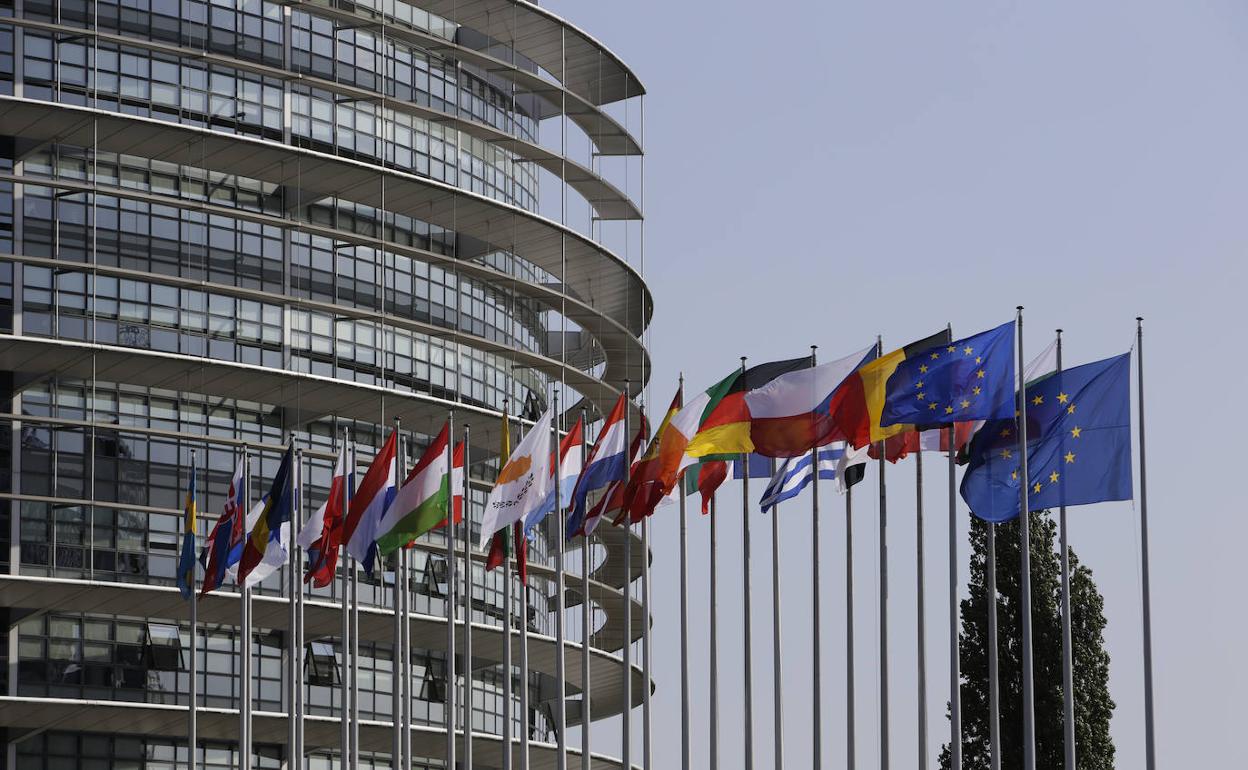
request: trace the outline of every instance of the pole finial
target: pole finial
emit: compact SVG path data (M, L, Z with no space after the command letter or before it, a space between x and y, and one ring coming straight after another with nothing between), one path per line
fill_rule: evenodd
M1138 325L1142 324L1143 318L1142 316L1138 316L1136 317L1137 325Z

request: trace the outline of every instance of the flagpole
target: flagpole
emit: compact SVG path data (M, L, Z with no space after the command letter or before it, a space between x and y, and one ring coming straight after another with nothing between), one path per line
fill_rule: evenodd
M623 768L631 770L631 727L632 705L632 682L631 675L632 661L631 582L632 535L631 522L625 517L623 559L624 563L623 608L624 635L622 653L622 664L624 703L621 719L621 755ZM630 428L631 384L629 380L625 380L625 393L626 403L624 411L625 459L626 470L624 483L627 487L632 458L632 445Z
M188 732L188 769L195 770L196 764L197 738L198 668L197 654L198 644L198 629L197 594L195 576L195 567L193 562L190 574L186 576L190 591L190 646ZM191 490L195 489L194 482L196 470L196 449L191 449L190 460ZM190 534L184 531L184 538L195 533L196 528L193 524ZM193 495L190 502L192 506L197 506L196 496Z
M302 621L300 592L300 550L296 544L301 521L302 509L300 502L300 476L302 465L302 450L296 449L294 454L290 480L291 508L290 521L288 526L290 557L290 599L292 619L290 634L290 664L291 672L290 695L291 748L290 763L293 770L301 770L303 757L301 738L302 716L301 702L302 678L302 638L301 627ZM293 430L290 435L292 445L295 440Z
M917 766L918 770L927 770L928 763L927 758L928 731L926 706L927 700L926 665L925 616L925 590L923 504L923 480L922 449L921 440L919 450L915 454L916 488L916 587L917 638L916 642L918 691L917 696L917 715L918 749Z
M774 767L778 770L783 769L783 699L782 676L782 626L780 580L780 554L779 503L771 509L773 608L773 672L775 684L773 690L773 729ZM775 477L776 463L773 457L771 463L772 476ZM816 476L818 472L817 462L813 469Z
M296 584L298 649L297 668L299 673L297 695L297 744L300 770L306 765L304 753L306 749L305 730L306 694L304 676L306 665L305 597L303 587L302 577L304 570L304 552L297 547L297 535L302 526L304 514L303 483L304 457L303 450L297 450L297 466L295 508L298 514L295 519L297 523L292 529L291 547L296 553Z
M643 554L642 574L643 580L642 610L643 620L642 634L643 648L643 691L642 695L643 713L643 769L653 770L652 757L651 696L652 668L650 621L650 560L649 517L641 521Z
M296 667L297 649L297 609L295 597L295 552L294 541L292 537L288 544L287 598L288 602L288 629L286 635L286 663L287 675L285 696L287 716L286 766L291 770L297 770L297 732L295 711L297 671ZM288 530L294 526L295 512L293 502L295 490L295 470L292 466L285 492L291 496L290 522L287 524ZM283 491L274 490L274 505ZM288 433L288 441L293 445L294 437L293 432Z
M582 770L591 770L591 666L590 649L592 618L592 610L590 602L590 575L591 565L589 536L585 534L582 538L581 568L583 587L581 615L583 628L582 635L582 699L581 722L581 760ZM581 446L581 468L585 469L588 447L587 434L583 434ZM587 429L587 409L581 407L581 422L583 431ZM559 536L564 536L566 525L564 530Z
M350 630L348 577L349 559L345 542L340 544L341 552L342 590L341 601L341 656L342 660L340 686L341 713L340 718L340 747L341 757L340 766L343 770L347 770L350 754L350 723L349 719L350 685L349 667L350 663ZM350 450L349 428L344 427L342 433L342 445L341 450L344 461L344 476L342 508L342 519L344 524L350 505L354 472L353 457Z
M567 770L567 753L566 730L567 725L566 702L566 670L565 643L566 585L564 571L564 519L560 487L562 458L560 451L560 431L559 390L555 388L552 394L552 419L550 440L554 459L554 481L555 519L557 526L555 531L556 591L556 687L558 703L555 715L555 723L557 747L556 758L556 770Z
M407 673L403 663L404 635L403 623L404 592L401 583L406 548L401 548L393 556L394 583L393 588L393 644L392 669L394 676L392 691L392 764L396 770L402 770L405 752L404 730L405 726L405 708L404 695L407 678ZM400 434L396 443L396 495L402 488L405 472L405 442ZM394 429L397 435L400 429L400 418L394 417Z
M351 664L350 680L350 770L356 770L359 766L359 701L358 672L360 656L359 652L358 579L358 562L353 556L349 565L349 588ZM353 471L357 466L356 446L353 441L351 448L351 460L350 467Z
M718 657L717 547L717 516L716 495L713 491L710 502L709 555L709 598L710 610L709 647L709 693L710 705L709 728L709 767L718 768L719 726Z
M818 447L811 446L812 475L811 482L812 493L811 522L812 564L812 601L811 606L812 634L812 768L822 768L822 672L821 649L821 587L820 572L819 471ZM816 364L817 345L811 345L811 362L813 368Z
M1023 331L1023 306L1017 306L1017 318L1018 356L1020 417L1019 440L1021 470L1020 541L1020 609L1022 616L1022 669L1024 770L1035 770L1034 657L1032 638L1029 505L1030 480L1028 472L1026 383L1024 374Z
M1061 578L1061 596L1063 685L1065 770L1076 770L1076 743L1074 703L1072 627L1070 592L1070 571L1066 505L1062 504L1059 508L1059 533ZM1056 329L1056 370L1060 374L1062 370L1062 329Z
M996 522L989 522L987 528L986 581L986 597L988 605L988 659L989 691L989 748L990 770L1001 770L1000 744L999 648L996 574L997 574L995 541L996 537Z
M948 575L949 595L948 602L950 641L950 770L962 770L962 720L961 715L958 583L958 551L956 485L956 428L952 425L947 427L948 443Z
M878 470L879 512L878 528L879 592L879 703L880 737L879 761L881 770L888 770L890 762L889 755L889 711L887 598L888 592L887 557L887 518L885 441L880 441L878 445L879 456L877 460ZM882 339L877 338L877 355L882 355Z
M400 745L403 770L411 770L412 760L411 732L412 728L412 703L411 650L410 575L411 550L402 548L399 555L399 573L397 582L400 605L401 628L399 664L403 673L402 679L397 685L401 698L400 720L402 728L402 737Z
M240 591L241 626L240 631L240 766L241 770L252 770L252 660L251 589L243 579ZM250 509L251 493L251 461L249 449L244 446L243 453L244 470L243 479L243 505L236 515L242 516L244 523Z
M688 544L686 510L686 494L683 478L678 478L679 523L680 571L680 619L681 711L681 770L690 770L691 755L690 732L690 709L688 619ZM681 388L683 393L683 373L681 379Z
M855 770L856 766L855 671L854 628L854 586L852 507L852 487L846 482L845 499L846 544L846 715L847 720L846 741L846 770Z
M503 683L504 698L503 705L503 770L513 770L513 736L512 715L513 681L514 674L512 640L514 603L513 598L512 572L510 555L503 558L504 609L504 643L503 666L504 670Z
M453 490L448 490L445 533L446 542L447 588L445 599L447 635L445 711L446 731L446 768L453 769L456 765L456 745L455 720L457 709L457 692L455 655L456 643L455 634L457 575L454 524ZM447 439L448 481L453 473L453 452L454 412L448 410L447 425Z
M743 550L742 563L743 655L743 686L744 766L745 770L753 770L754 762L753 742L752 663L751 607L750 584L750 554L749 454L743 453L740 458L743 467L742 502L742 546ZM741 358L741 371L744 376L746 369L746 356Z
M464 545L463 550L465 587L463 602L464 628L464 684L463 717L464 740L463 765L470 770L473 766L473 737L474 729L472 720L473 686L473 647L472 638L474 573L472 566L472 539L470 505L469 457L470 435L470 425L464 424L463 456L462 508ZM452 454L451 479L455 473ZM454 492L452 487L452 506Z
M1139 440L1141 552L1142 568L1142 606L1145 716L1146 770L1155 770L1155 736L1151 621L1151 603L1147 504L1144 403L1144 382L1142 317L1137 317L1137 345Z
M529 716L531 704L529 680L530 679L528 642L529 632L527 620L527 613L529 606L529 587L526 576L521 576L520 639L520 657L521 679L520 704L521 720L521 770L530 770L530 727ZM516 553L520 554L520 549L525 547L523 525L511 527L517 540Z

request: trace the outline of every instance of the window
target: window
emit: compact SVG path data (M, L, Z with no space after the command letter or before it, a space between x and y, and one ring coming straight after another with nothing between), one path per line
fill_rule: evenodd
M153 623L147 623L144 649L145 663L150 670L163 671L179 671L182 667L182 653L179 630L177 626Z
M307 644L306 669L307 682L314 686L333 686L339 683L337 658L334 646L327 642L317 642Z

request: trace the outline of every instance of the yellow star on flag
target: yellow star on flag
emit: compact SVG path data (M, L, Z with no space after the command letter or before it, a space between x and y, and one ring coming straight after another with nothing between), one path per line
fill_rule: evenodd
M923 374L927 373L928 369L927 364L922 364L924 365L920 365L919 369L920 373L924 373Z
M963 409L968 408L970 404L970 400L963 399L960 403L960 404Z
M981 393L981 389L979 386L975 386L972 390L973 394L976 395L980 395Z
M956 346L951 345L947 347L947 352L951 353L956 352Z
M954 410L952 406L946 406L945 409L945 414L949 414L953 413Z
M934 402L929 402L929 410L936 410L938 405Z
M964 347L963 351L965 355L970 355L973 353L973 349L969 346L965 347Z
M1050 483L1056 483L1060 477L1060 475L1057 471L1053 471L1049 477Z
M1039 481L1033 484L1033 492L1038 493L1042 491L1042 485Z
M925 396L925 392L919 392L916 397L920 400L924 400Z
M1040 406L1043 402L1043 395L1036 395L1032 400L1032 404L1035 406Z
M1002 429L1000 435L1004 438L1010 436L1011 432L1010 428L1006 427Z
M1064 455L1064 459L1067 464L1074 464L1076 455L1072 452L1068 452Z
M1011 477L1012 480L1017 480L1018 478L1018 471L1016 470L1012 472Z
M976 377L981 379L985 377L985 372L981 369L976 372Z
M930 357L933 361L939 358L939 353L934 351L935 352L932 352Z
M1068 414L1074 414L1075 412L1076 407L1074 403L1073 402L1068 406L1067 410Z
M981 364L983 359L981 359L983 358L978 356L974 359L976 364Z
M1002 459L1009 459L1013 456L1011 450L1007 449L1003 449L1001 453Z
M1058 402L1062 404L1066 404L1069 398L1068 394L1063 392L1059 392L1058 397L1057 395Z
M1080 438L1081 434L1081 428L1077 426L1071 430L1071 438Z

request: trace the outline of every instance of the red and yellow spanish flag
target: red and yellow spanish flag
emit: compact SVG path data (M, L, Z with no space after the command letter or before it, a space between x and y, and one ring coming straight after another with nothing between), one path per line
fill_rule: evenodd
M652 514L659 503L673 488L674 474L672 479L666 479L660 450L666 433L671 429L671 421L683 406L683 385L677 391L645 453L633 467L624 496L623 508L614 523L619 526L627 514L629 522L635 523Z
M915 429L915 425L901 424L882 427L880 421L884 405L887 381L902 361L935 346L947 344L952 339L948 329L879 357L861 367L849 376L833 396L829 407L832 418L839 430L854 448L860 448Z

